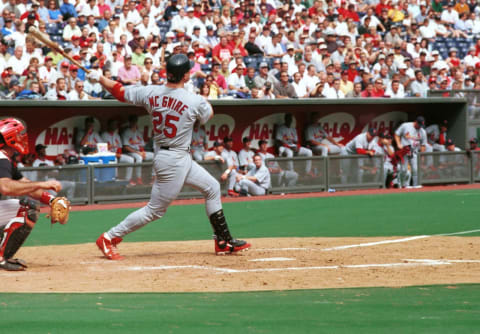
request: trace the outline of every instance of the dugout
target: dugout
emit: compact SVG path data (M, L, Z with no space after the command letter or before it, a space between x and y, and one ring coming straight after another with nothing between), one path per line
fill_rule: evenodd
M256 149L257 141L261 139L267 140L272 147L275 126L283 122L284 113L293 113L299 138L303 138L303 130L308 125L311 112L318 112L317 116L328 133L344 144L370 126L381 130L386 129L393 131L401 122L414 119L418 115L424 115L427 125L447 120L449 124L449 135L460 148L465 149L467 142L467 100L463 98L415 98L393 99L385 98L373 99L361 98L335 100L325 99L244 100L217 100L211 101L215 111L215 117L204 126L210 145L227 135L233 137L236 149L241 149L241 139L245 136L252 138L252 147ZM86 116L93 116L97 121L96 130L104 129L109 118L115 118L125 124L129 114L140 115L139 126L146 140L151 137L152 125L144 109L109 100L101 101L0 101L0 117L14 116L21 119L28 125L30 149L40 143L48 146L47 155L54 156L69 148L73 148L76 134L83 126L83 122Z

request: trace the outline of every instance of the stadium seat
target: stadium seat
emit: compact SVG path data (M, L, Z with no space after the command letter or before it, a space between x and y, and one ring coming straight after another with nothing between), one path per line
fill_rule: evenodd
M57 24L53 23L48 23L46 26L46 32L50 35L57 35L58 33L58 28Z

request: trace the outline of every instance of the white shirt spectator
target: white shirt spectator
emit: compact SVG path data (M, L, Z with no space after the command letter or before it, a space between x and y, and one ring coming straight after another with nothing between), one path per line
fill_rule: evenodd
M389 96L391 98L404 98L405 96L405 95L404 91L399 88L397 92L392 92L394 91L390 88L388 88L385 93L385 96Z
M265 54L268 55L276 55L283 54L284 52L282 47L280 43L278 43L275 45L274 46L272 42L270 42L266 45Z
M443 10L441 16L441 20L450 24L455 24L455 23L459 18L458 13L457 11L453 9L450 10L446 9L448 10Z
M22 56L21 60L14 56L11 56L7 62L7 67L11 66L13 70L14 73L21 75L28 65L29 64L25 57Z
M307 96L307 88L303 81L301 80L300 79L299 83L292 82L292 84L295 90L296 94L299 98L304 97L306 94Z
M80 13L81 14L85 15L85 17L92 15L95 17L100 17L98 6L95 5L92 9L89 4L85 4L87 5L82 6L82 9Z
M334 99L343 98L345 97L344 93L340 90L336 90L332 87L325 87L322 93L325 97L326 98L332 98Z
M319 78L316 76L309 76L306 72L302 80L304 83L308 92L312 91L315 87L318 82L320 82Z
M57 72L55 68L53 67L49 70L48 71L46 66L43 66L39 68L39 78L44 81L48 82L48 85L55 84L55 82L57 78Z
M88 96L89 95L85 93L82 98L80 98L78 92L74 89L72 89L68 94L68 100L74 100L72 101L83 100L89 100Z
M234 89L238 89L244 87L246 87L246 84L243 75L239 77L237 73L232 73L234 74L229 75L227 81L228 86L230 86L230 85L234 87Z
M427 26L423 26L419 29L421 34L423 38L427 38L430 39L435 37L436 35L435 26L430 22L431 23Z

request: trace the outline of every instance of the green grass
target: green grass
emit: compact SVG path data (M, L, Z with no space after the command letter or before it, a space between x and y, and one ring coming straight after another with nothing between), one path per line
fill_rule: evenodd
M235 333L476 333L480 333L480 284L469 285L412 287L406 288L373 288L233 293L69 294L23 294L9 293L0 295L0 333ZM228 203L224 207L232 232L241 238L268 237L308 237L399 236L446 233L480 229L480 190L458 191L298 199ZM133 210L120 209L88 212L73 212L68 226L51 226L43 219L38 223L26 245L93 243L99 234L115 225ZM164 218L145 227L128 236L125 241L153 241L209 239L211 230L202 205L171 206ZM480 236L478 231L467 236Z
M226 293L128 294L7 294L1 296L0 316L8 321L2 322L2 333L208 333L409 333L480 333L480 285L458 285L453 287L438 286L415 287L392 289L383 288L281 291L273 292Z
M469 230L480 229L478 217L480 217L480 191L471 190L465 191L409 193L340 197L315 198L225 203L224 208L232 233L243 238L268 237L343 237L366 236L403 236L446 233ZM55 225L51 227L44 219L39 222L26 244L29 245L69 244L94 242L100 233L117 224L133 210L129 209L72 212L70 221L66 226ZM166 216L127 236L126 241L203 240L211 238L211 228L205 213L204 205L190 205L188 206L171 206L168 210Z

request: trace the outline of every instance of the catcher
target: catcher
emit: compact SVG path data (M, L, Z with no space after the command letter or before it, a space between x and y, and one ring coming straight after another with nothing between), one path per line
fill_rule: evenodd
M51 190L57 192L61 190L61 184L55 180L40 182L33 182L25 178L17 169L13 157L16 152L23 154L28 154L28 139L25 128L21 122L14 118L0 119L0 269L12 271L21 271L27 267L24 261L12 258L29 235L39 216L39 204L34 199L52 207L50 215L53 223L58 221L63 224L67 222L70 204L67 198L56 198L46 191ZM1 196L24 197L20 199L1 199Z

